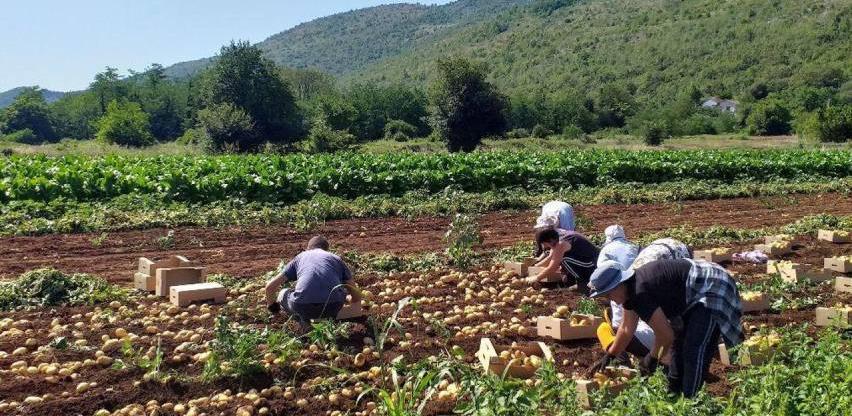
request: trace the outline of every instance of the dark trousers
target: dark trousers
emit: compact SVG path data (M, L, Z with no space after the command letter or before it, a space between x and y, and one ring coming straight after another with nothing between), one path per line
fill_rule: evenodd
M335 319L344 304L341 302L317 303L298 303L294 302L291 295L293 289L285 289L279 296L279 302L283 310L289 314L297 320L302 327L310 327L310 321L314 319Z
M676 335L672 351L672 361L668 373L669 389L675 393L681 393L686 397L693 397L701 388L718 344L720 330L712 315L710 310L698 303L690 309L683 317L683 330Z

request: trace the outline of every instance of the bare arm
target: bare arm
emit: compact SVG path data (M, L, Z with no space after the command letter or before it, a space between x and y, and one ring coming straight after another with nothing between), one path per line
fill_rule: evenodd
M529 277L529 280L535 282L540 281L542 277L552 275L550 274L559 273L561 261L565 253L571 250L571 244L567 242L561 242L553 246L553 247L550 251L549 261L547 266L536 276Z
M648 324L654 331L655 336L654 347L651 352L652 355L659 360L663 357L670 348L674 341L674 332L669 322L662 309L657 308Z
M618 329L614 341L608 348L607 353L615 357L625 351L633 338L638 325L639 317L635 312L625 309L623 322Z
M279 291L286 279L283 272L275 276L275 277L268 281L265 287L265 293L267 304L268 305L275 303L277 299L277 295Z

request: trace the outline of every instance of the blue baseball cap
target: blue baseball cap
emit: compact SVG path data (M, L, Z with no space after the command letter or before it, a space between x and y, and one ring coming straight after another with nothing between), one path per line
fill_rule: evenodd
M590 297L599 297L615 289L618 285L631 278L634 274L634 269L623 270L618 262L607 260L600 265L592 274L588 285L591 291Z

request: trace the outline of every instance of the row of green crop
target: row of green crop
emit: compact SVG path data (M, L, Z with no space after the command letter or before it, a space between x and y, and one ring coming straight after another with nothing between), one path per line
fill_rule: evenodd
M96 201L78 201L59 198L49 201L12 201L0 205L0 235L30 235L54 233L106 232L163 227L194 226L250 226L272 224L288 225L304 231L329 220L355 218L440 216L455 213L476 214L504 210L535 210L548 200L565 200L577 205L659 203L693 200L744 197L758 197L766 207L771 208L791 203L786 194L852 192L852 177L817 181L776 181L766 182L740 181L732 183L689 180L639 186L624 184L596 187L584 187L568 190L530 191L518 189L478 192L467 192L451 189L436 193L413 191L400 196L374 195L348 199L319 194L293 204L228 200L200 203L181 201L165 201L156 195L127 195ZM579 218L580 225L585 226L584 218Z
M156 193L172 200L191 201L209 201L240 198L245 200L289 203L302 200L318 193L347 198L380 194L398 195L415 189L433 193L452 185L466 191L480 191L517 187L529 189L564 188L634 182L656 183L687 179L731 181L740 180L764 180L813 176L834 178L852 176L852 151L641 151L576 150L557 152L482 152L467 154L362 154L348 153L329 155L178 156L144 157L109 156L95 158L76 156L54 158L43 156L14 156L0 159L0 202L19 200L49 200L60 197L78 200L95 200L129 194Z

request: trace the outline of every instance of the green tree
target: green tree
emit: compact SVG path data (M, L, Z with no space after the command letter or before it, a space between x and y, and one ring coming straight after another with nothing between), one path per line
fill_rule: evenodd
M98 122L97 138L107 143L116 144L124 146L141 147L153 144L154 140L150 133L148 116L136 102L114 100L108 104L106 113Z
M301 121L290 86L280 77L274 64L262 56L262 51L246 42L234 42L222 48L213 66L204 73L200 94L201 102L205 108L219 104L230 103L244 110L254 122L256 133L249 141L238 143L242 149L247 150L260 144L262 140L277 141L290 141L301 134Z
M598 122L601 127L621 127L625 125L626 119L636 113L636 103L632 93L628 87L620 84L613 83L609 83L601 87L598 93L596 104L596 108L598 115Z
M823 142L843 142L852 140L852 105L842 105L840 106L829 106L809 115L803 126L803 132L806 137L811 137Z
M507 123L505 113L507 105L506 100L485 78L485 70L483 66L461 58L452 58L438 60L438 75L430 85L429 94L431 105L431 115L430 120L433 128L446 143L451 152L474 150L481 142L484 137L501 134L506 131Z
M212 150L220 151L229 148L239 148L240 143L249 143L253 141L255 132L254 124L250 116L246 112L230 103L216 104L199 111L197 116L199 125L210 142L205 144Z
M94 82L90 85L90 89L97 97L100 108L100 115L106 114L108 104L115 100L124 99L127 95L127 90L126 85L123 81L116 68L106 67L105 71L97 74L96 73Z
M759 102L753 107L747 119L747 123L750 134L759 135L781 135L788 134L791 130L791 126L792 116L789 110L781 100L770 98Z
M35 142L52 141L56 140L53 117L40 88L32 87L23 90L11 105L2 110L0 114L0 132L8 134L23 130L29 130L32 134L22 135L30 142L33 138Z
M356 138L346 130L334 130L323 117L314 120L307 139L300 143L300 150L309 153L329 153L348 149L356 143Z

